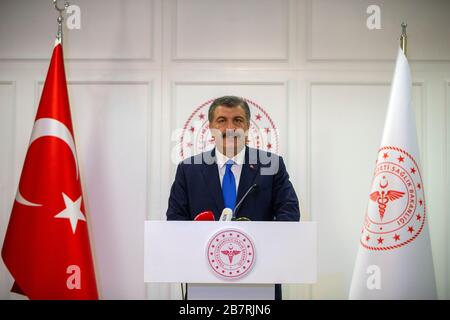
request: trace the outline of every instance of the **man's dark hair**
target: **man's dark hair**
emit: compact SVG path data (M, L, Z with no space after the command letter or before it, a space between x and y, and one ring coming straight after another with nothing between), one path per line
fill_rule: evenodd
M213 120L215 109L219 106L223 106L227 107L232 108L240 106L244 110L247 120L248 124L250 122L250 118L251 116L249 107L247 103L243 98L235 96L225 96L217 98L213 101L209 109L208 114L208 119L211 123Z

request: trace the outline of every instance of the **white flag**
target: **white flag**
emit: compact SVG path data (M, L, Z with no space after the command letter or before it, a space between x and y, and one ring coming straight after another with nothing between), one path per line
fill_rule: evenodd
M420 168L420 163L414 115L411 104L411 75L408 61L402 50L399 48L382 141L377 160L363 228L361 232L360 244L355 266L349 295L349 299L436 299L436 289L432 256L427 222L428 217Z

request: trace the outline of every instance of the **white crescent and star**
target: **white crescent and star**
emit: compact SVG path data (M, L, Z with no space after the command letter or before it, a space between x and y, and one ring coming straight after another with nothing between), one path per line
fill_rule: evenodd
M20 194L20 189L18 188L15 201L16 200L19 203L26 206L42 206L42 204L39 204L33 203L29 201L22 197L21 192Z
M61 140L66 143L72 152L75 162L76 171L76 175L77 181L79 176L78 167L78 163L76 154L75 149L75 143L72 135L68 128L61 122L55 119L51 118L42 118L37 120L36 119L33 129L29 144L29 147L34 142L40 138L45 137L55 137ZM19 203L26 206L42 206L42 204L33 203L24 198L21 193L19 187L18 189L15 200Z
M38 139L43 137L47 137L49 136L58 138L66 143L69 147L72 152L75 161L76 173L77 180L79 175L78 170L78 164L75 147L75 143L72 135L68 128L61 122L55 119L51 118L42 118L37 120L36 120L30 140L29 146Z
M55 137L66 143L72 152L72 153L75 162L76 174L77 181L79 177L78 166L78 162L76 154L74 139L69 129L61 122L52 118L42 118L35 121L35 122L29 144L30 145L37 140L43 137ZM73 234L75 234L77 226L79 220L86 221L85 217L81 210L81 202L82 198L81 196L74 201L63 192L62 195L66 208L53 217L58 218L69 219ZM43 204L34 203L23 197L19 187L18 189L15 200L22 205L34 207L41 206Z

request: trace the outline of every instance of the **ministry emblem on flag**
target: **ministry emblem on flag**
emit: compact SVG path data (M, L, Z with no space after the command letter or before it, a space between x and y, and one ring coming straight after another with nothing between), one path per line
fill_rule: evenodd
M424 227L426 211L422 180L418 166L414 158L408 153L402 149L390 146L386 146L380 149L374 174L368 207L366 213L365 222L360 241L363 247L370 250L390 250L402 247L415 240L419 235Z

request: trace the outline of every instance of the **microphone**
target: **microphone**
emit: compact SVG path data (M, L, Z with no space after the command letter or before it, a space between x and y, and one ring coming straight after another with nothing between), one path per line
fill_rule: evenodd
M211 211L202 211L204 212L200 212L194 219L194 221L215 221L214 213Z
M247 191L235 207L233 211L233 219L235 219L238 209L239 209L243 202L249 194L255 190L258 186L258 184L256 183L252 185Z
M224 208L220 217L219 221L230 221L232 220L233 212L230 208Z

